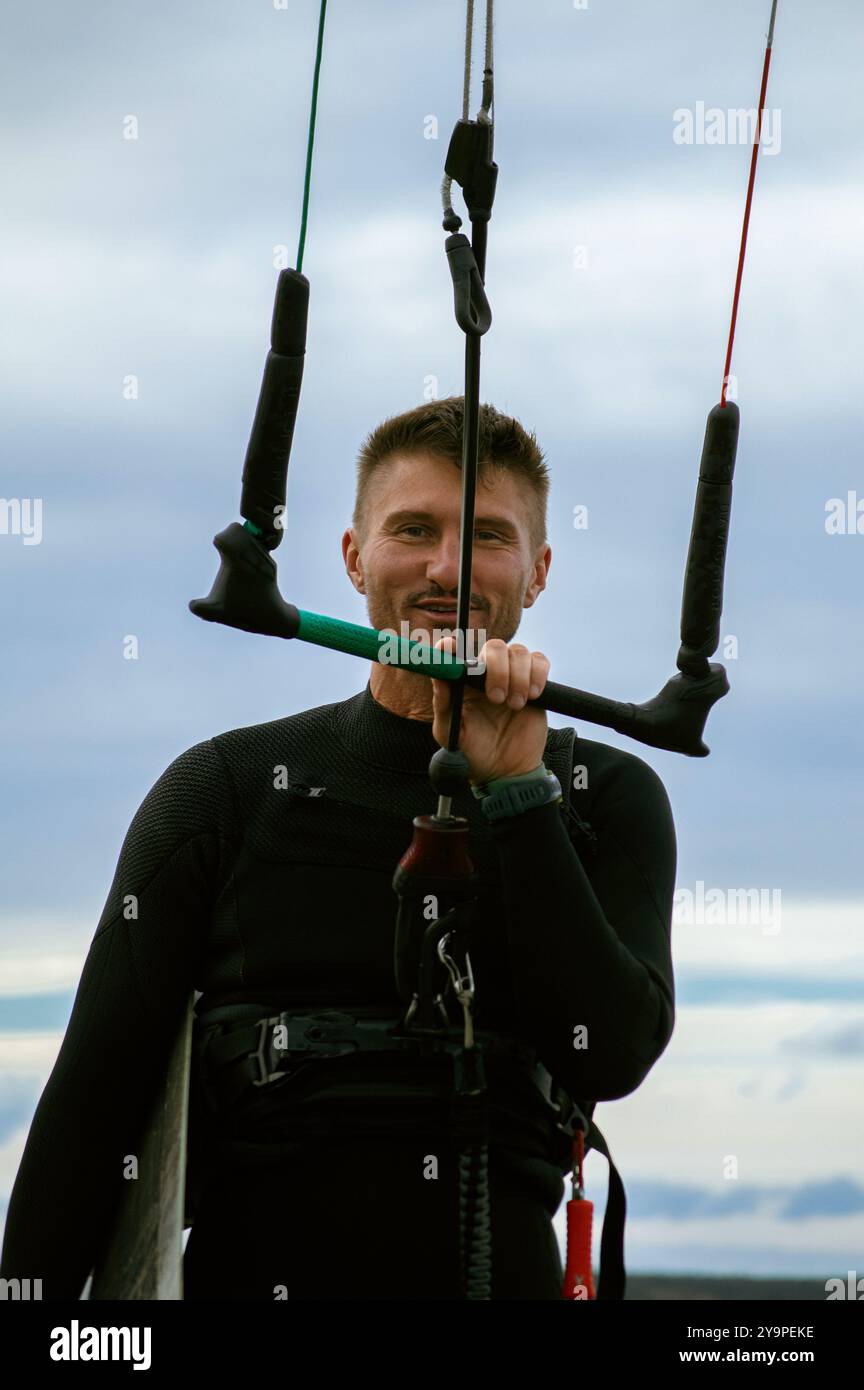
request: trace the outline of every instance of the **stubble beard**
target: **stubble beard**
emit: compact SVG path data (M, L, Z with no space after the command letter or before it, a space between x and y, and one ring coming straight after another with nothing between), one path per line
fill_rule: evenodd
M509 644L517 632L523 608L520 590L500 600L495 608L486 607L479 616L481 626L468 630L477 634L473 644L473 655L478 655L484 641L499 639ZM401 635L401 623L407 622L411 630L420 626L417 610L409 607L407 600L403 608L396 605L391 594L370 581L367 574L366 581L367 610L370 622L378 631L385 629ZM429 614L440 634L455 629L455 613L452 621L442 614ZM472 647L471 637L467 646Z

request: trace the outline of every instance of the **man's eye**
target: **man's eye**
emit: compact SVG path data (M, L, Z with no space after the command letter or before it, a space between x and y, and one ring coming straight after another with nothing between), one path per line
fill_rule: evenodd
M400 533L407 533L413 531L427 532L429 528L419 523L408 524L400 528ZM489 531L478 529L475 530L475 538L482 537L487 537L496 540L500 539L499 534Z

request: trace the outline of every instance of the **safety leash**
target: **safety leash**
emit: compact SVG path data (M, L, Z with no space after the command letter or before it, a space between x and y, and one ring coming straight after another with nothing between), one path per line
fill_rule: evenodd
M451 1133L459 1148L459 1250L463 1295L468 1300L491 1300L492 1259L491 1242L491 1204L488 1169L489 1130L489 1103L482 1052L475 1045L472 1011L474 1002L474 983L469 954L465 949L465 972L460 971L447 949L455 933L449 931L439 942L438 953L450 975L454 995L464 1012L463 1048L454 1056L454 1087L450 1118Z

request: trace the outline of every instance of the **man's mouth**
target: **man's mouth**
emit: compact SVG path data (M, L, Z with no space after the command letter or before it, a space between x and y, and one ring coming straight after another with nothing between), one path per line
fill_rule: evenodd
M457 617L457 605L418 604L414 606L422 611L431 613L437 616ZM472 607L471 612L477 612L481 610Z

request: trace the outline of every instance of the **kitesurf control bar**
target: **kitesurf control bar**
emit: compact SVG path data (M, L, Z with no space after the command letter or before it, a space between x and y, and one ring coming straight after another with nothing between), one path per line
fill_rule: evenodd
M271 341L244 466L240 512L246 524L233 523L213 539L222 562L210 596L188 603L195 616L252 632L302 640L415 672L484 690L486 674L426 645L301 610L285 602L279 593L272 551L282 541L288 467L303 373L310 283L301 272L324 7L322 3L298 267L280 271L271 326ZM532 705L611 728L645 744L692 756L706 756L709 750L701 739L709 710L730 688L724 667L708 660L718 647L724 572L739 421L738 407L726 398L726 374L720 402L708 414L683 591L678 671L652 700L639 704L620 702L549 681ZM455 315L466 335L466 403L477 394L480 337L490 325L483 281L486 224L490 214L498 167L491 160L491 37L488 14L483 107L477 122L467 121L467 100L448 152L444 187L446 246L453 279ZM458 230L461 223L448 200L451 180L462 184L471 217L475 247ZM728 374L759 136L757 125L726 366ZM461 565L457 633L465 632L470 591L470 544ZM774 0L760 100L760 123L776 8ZM476 419L466 420L466 440L476 443ZM452 702L455 717L461 695ZM470 472L463 464L463 486Z
M709 750L701 738L709 710L730 688L724 667L708 660L718 646L724 571L739 420L738 406L728 400L725 407L715 406L708 415L687 560L681 618L681 644L677 659L678 671L652 700L639 704L618 701L549 681L540 696L527 704L611 728L644 744L691 756L706 756ZM286 602L279 593L275 561L252 528L234 522L213 539L222 562L210 596L188 603L195 616L252 632L304 641L437 679L464 681L469 688L485 689L485 673L441 650L389 633L309 612Z

